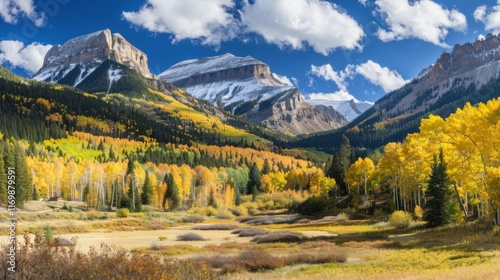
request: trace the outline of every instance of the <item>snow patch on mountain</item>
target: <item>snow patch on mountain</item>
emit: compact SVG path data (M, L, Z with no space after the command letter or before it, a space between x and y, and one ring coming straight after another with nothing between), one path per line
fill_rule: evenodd
M317 93L313 93L308 95L306 102L312 105L322 105L330 107L334 109L344 116L349 123L361 114L373 106L374 102L362 101L359 100L347 92L343 91L338 92L329 94Z

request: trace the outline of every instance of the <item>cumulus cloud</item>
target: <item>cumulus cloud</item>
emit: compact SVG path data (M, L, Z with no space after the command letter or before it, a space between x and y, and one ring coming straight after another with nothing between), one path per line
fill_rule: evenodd
M341 91L347 91L348 82L346 81L348 78L352 78L355 74L355 72L353 72L354 68L352 65L348 65L344 70L336 71L333 68L329 63L325 65L319 66L311 65L311 69L310 73L317 76L322 78L325 80L333 81Z
M223 41L232 39L236 36L237 28L233 15L227 10L235 7L233 0L213 0L209 1L203 0L147 0L146 4L136 12L123 12L122 16L131 23L153 32L166 33L173 34L173 43L186 39L200 39L202 44L211 45L218 45Z
M0 16L6 23L13 24L17 24L17 23L21 17L26 17L30 19L38 27L43 26L45 19L45 13L37 13L34 5L33 0L0 0Z
M293 86L292 80L296 80L296 79L292 77L290 80L287 76L283 76L275 73L272 73L272 76L279 81L284 84L287 85Z
M375 0L376 12L380 14L385 22L388 26L388 30L380 29L377 32L378 38L385 42L410 38L415 38L444 47L449 47L444 41L450 29L457 31L466 31L467 27L466 16L455 9L450 10L431 0L416 0L411 3L407 0Z
M482 5L476 8L473 15L475 20L481 22L485 25L485 29L489 31L491 31L495 33L500 33L500 0L498 0L496 5L490 8L489 9L486 5Z
M347 89L348 84L347 79L353 79L357 74L362 76L371 83L382 88L387 93L401 87L409 81L404 79L398 72L382 66L375 62L369 60L365 63L357 65L348 65L342 70L336 72L330 64L319 66L311 65L310 73L329 81L333 81L339 89L339 94L349 93Z
M360 42L364 35L364 31L356 21L338 6L329 2L320 0L255 0L252 5L249 0L245 0L240 14L242 22L247 32L254 32L261 35L269 43L275 44L282 48L287 47L298 50L303 49L307 45L311 46L316 52L327 55L336 48L341 48L350 49L361 48Z
M309 94L309 99L314 100L319 100L338 101L349 101L351 100L358 101L355 97L348 92L343 90L339 90L339 91L332 93L313 93Z
M0 41L0 64L8 63L12 66L21 68L31 73L34 73L40 69L43 65L43 61L46 54L52 46L50 45L43 45L39 43L33 43L29 45L25 45L23 42L6 40L7 41Z
M379 64L369 60L367 62L360 65L356 66L356 73L361 75L373 84L381 87L386 93L392 91L401 87L410 81L403 79L401 75L396 71L388 69L390 68L380 66Z

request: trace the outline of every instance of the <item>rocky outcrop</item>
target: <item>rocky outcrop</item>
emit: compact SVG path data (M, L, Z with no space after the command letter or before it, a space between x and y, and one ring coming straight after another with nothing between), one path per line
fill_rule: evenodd
M384 119L388 119L402 114L409 115L423 112L438 101L445 95L457 91L462 91L469 88L479 88L492 80L500 77L500 38L495 35L489 34L483 39L479 39L472 43L468 43L461 45L457 44L450 53L444 51L435 64L424 70L417 79L382 99L375 104L375 109L385 112Z
M297 89L289 97L276 103L269 108L262 110L249 111L246 115L247 119L256 123L260 123L269 128L276 131L287 134L296 135L312 132L330 130L344 126L349 122L338 112L332 108L323 105L315 106L307 103L302 95Z
M111 34L111 30L108 29L100 31L74 38L61 45L57 45L51 48L45 57L43 67L35 74L35 78L50 69L54 69L72 65L72 64L91 65L88 67L94 67L98 64L108 60L133 68L147 78L153 77L148 68L147 55L129 43L124 37L117 33Z

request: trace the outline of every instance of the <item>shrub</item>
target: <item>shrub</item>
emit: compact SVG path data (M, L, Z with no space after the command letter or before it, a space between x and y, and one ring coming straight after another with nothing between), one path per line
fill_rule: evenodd
M273 269L281 267L284 264L282 259L278 257L272 255L264 251L258 250L251 250L247 249L241 253L238 257L240 262L250 271L258 271L266 269Z
M218 219L225 220L229 220L233 218L231 215L227 214L218 214L220 215L216 215L215 218Z
M185 233L187 234L182 234L177 236L177 240L182 241L202 241L206 240L201 236L195 233Z
M241 206L239 206L235 208L230 208L229 211L235 216L247 216L248 214L248 212L246 208L240 205Z
M302 237L296 234L291 233L287 232L274 232L264 235L258 235L254 237L251 241L257 243L257 244L268 243L289 243L298 242L302 240Z
M128 208L120 208L117 212L117 217L121 218L125 218L129 216L130 212Z
M183 216L182 218L182 222L189 223L199 223L204 221L206 219L202 216Z
M194 230L233 230L237 228L238 227L237 225L225 224L212 224L210 225L199 225L192 228Z
M237 229L230 233L234 234L238 234L239 237L248 237L260 235L264 235L268 233L268 231L264 229L260 228L249 227L245 228Z
M424 213L424 210L418 205L416 205L414 209L414 213L415 217L417 220L421 221Z
M70 205L68 208L69 213L70 212L73 212L73 207Z
M60 209L64 210L68 210L68 207L64 201L64 204L62 208Z
M97 212L97 211L93 209L87 212L87 219L90 220L94 220L99 218L99 212Z
M407 212L399 210L392 213L389 218L389 223L390 225L395 227L398 229L405 229L409 227L412 221L411 215Z
M47 242L51 242L54 239L53 232L50 226L47 225L46 229L45 227L45 239Z
M163 241L167 240L167 237L163 236L159 236L158 239L159 241Z
M339 220L344 221L348 221L349 219L349 215L343 212L339 214L335 217Z

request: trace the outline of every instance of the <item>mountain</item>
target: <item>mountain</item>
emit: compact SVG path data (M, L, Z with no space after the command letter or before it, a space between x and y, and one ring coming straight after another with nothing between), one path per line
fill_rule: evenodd
M334 129L344 125L348 122L344 117L332 108L325 106L313 106L308 104L300 92L293 86L282 82L275 78L268 65L252 57L238 57L231 54L225 54L218 56L189 60L177 63L159 75L159 78L182 88L195 97L206 100L219 107L230 112L234 115L241 115L246 117L250 122L262 124L273 130L294 135Z
M472 43L460 44L455 45L451 53L445 52L437 59L435 63L422 70L419 76L401 88L390 93L379 100L370 108L348 125L334 132L324 133L301 139L294 143L295 146L304 147L314 147L319 146L328 150L336 148L334 144L339 142L343 133L347 136L356 147L377 148L391 141L402 141L408 133L417 132L421 119L431 114L447 117L458 108L462 107L468 102L475 104L500 96L500 40L498 36L488 34L485 38L479 39Z
M66 42L62 45L57 45L51 48L44 58L44 63L42 67L33 77L35 80L68 85L73 86L88 91L118 92L117 88L126 88L119 83L125 83L123 77L127 77L136 73L147 79L152 79L153 77L148 68L147 59L147 55L129 43L124 37L117 33L111 34L111 30L107 29L74 38Z
M347 121L350 122L367 110L372 107L374 103L366 101L361 101L354 98L347 100L336 100L316 98L314 99L306 99L306 103L307 102L312 105L322 105L330 107L337 111L346 118Z

